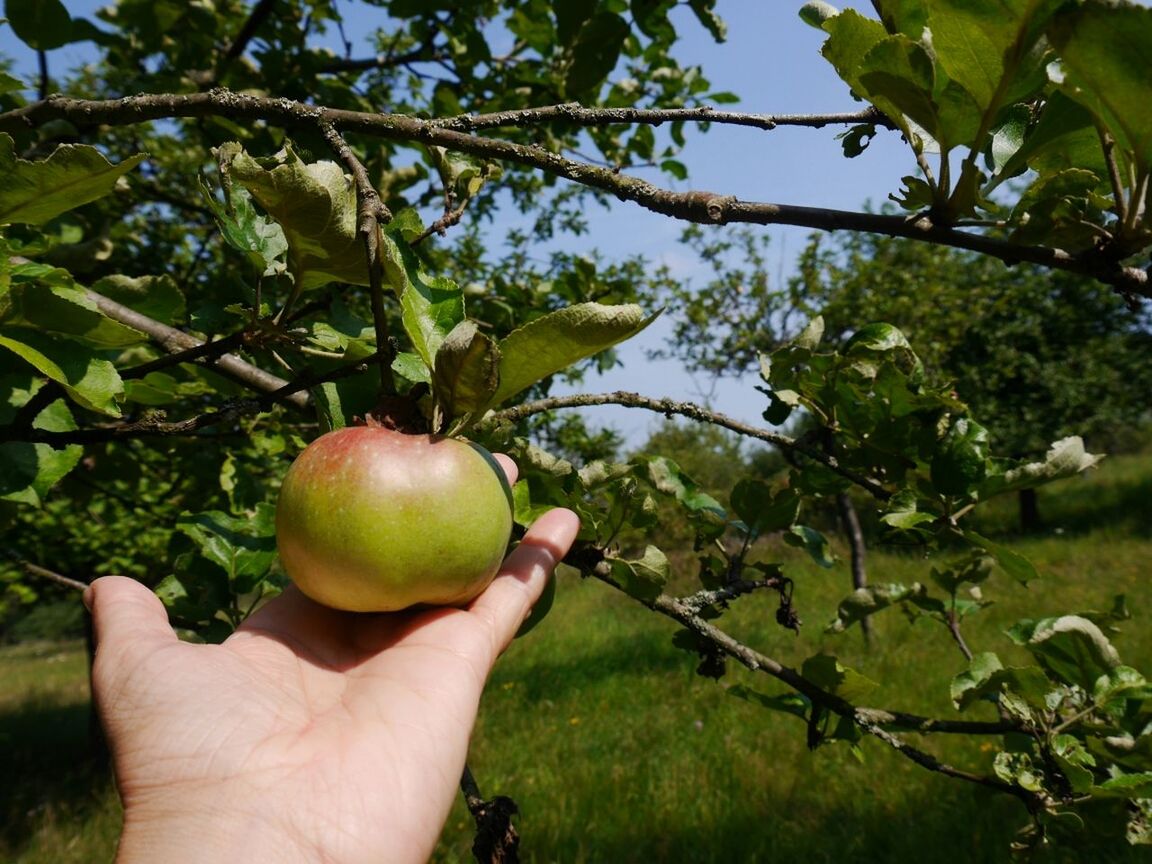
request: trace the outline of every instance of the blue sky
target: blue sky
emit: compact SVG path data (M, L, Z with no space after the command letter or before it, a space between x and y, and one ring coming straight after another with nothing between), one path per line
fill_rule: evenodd
M880 202L900 186L900 176L914 171L914 162L896 134L881 133L862 156L852 160L843 157L834 126L819 130L780 127L772 132L714 125L706 134L689 128L687 145L680 158L689 168L689 180L677 183L652 170L646 178L680 190L703 189L748 200L856 209L867 201ZM715 91L732 91L742 99L733 109L758 113L822 113L860 109L819 52L822 36L798 18L799 0L718 0L717 9L728 25L728 40L718 46L683 6L673 14L683 40L676 53L682 65L701 64ZM759 423L764 397L753 389L757 381L721 381L689 376L676 363L648 361L645 351L662 340L667 330L659 323L619 351L624 365L602 376L591 376L580 389L593 391L634 390L652 396L700 401L745 421ZM587 237L565 242L597 247L608 256L641 251L651 260L668 265L677 277L702 286L708 274L678 240L683 225L634 205L618 203L609 210L590 211L591 230ZM608 407L590 410L595 420L616 427L637 447L660 420L644 411ZM764 228L771 240L774 269L786 277L809 232L804 229ZM91 57L90 45L64 47L49 54L50 67L58 73ZM16 54L19 74L35 74L35 58L16 49L11 34L0 31L6 53ZM103 4L92 0L64 0L73 17L90 16ZM364 10L364 21L349 22L348 33L370 32L372 11ZM868 2L837 3L870 14ZM506 229L493 225L494 239ZM362 6L344 3L344 10Z

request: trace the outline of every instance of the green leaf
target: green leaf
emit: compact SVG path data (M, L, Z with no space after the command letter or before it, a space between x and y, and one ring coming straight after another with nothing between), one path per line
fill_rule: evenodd
M169 325L175 325L185 317L185 302L183 294L172 277L167 275L155 276L131 277L123 275L112 275L101 278L91 286L92 291L117 302L153 319Z
M5 132L0 134L0 225L15 223L41 224L63 213L103 197L112 191L121 177L145 159L147 154L136 154L116 164L110 163L96 148L85 145L59 145L45 160L29 161L16 157L13 138Z
M656 316L645 317L640 306L633 304L611 306L594 303L581 303L549 313L513 331L499 343L501 359L499 387L488 408L500 404L528 387L584 358L589 357L638 333L650 324Z
M381 233L380 253L384 264L385 276L400 300L403 325L415 351L430 371L434 369L436 355L441 345L451 331L465 319L463 292L457 284L446 277L430 276L424 271L408 240L415 227L418 232L419 220L412 211L402 211Z
M217 157L225 189L232 179L248 190L256 201L282 227L288 246L288 267L300 289L312 289L337 281L360 285L368 285L366 252L357 230L357 199L353 184L340 165L332 161L303 162L290 143L269 159L253 159L238 144L230 143L218 148ZM264 241L275 244L267 236Z
M1042 176L1071 168L1089 170L1101 178L1105 177L1107 168L1100 144L1100 139L1090 111L1061 92L1056 91L1046 100L1034 125L994 179L993 186L1022 172L1030 166Z
M440 416L433 424L434 428L441 429L455 418L472 414L481 410L487 405L496 391L499 383L500 352L495 342L480 331L474 321L466 320L459 323L446 337L437 351L432 379L433 393Z
M801 675L821 688L854 704L858 704L876 689L877 683L851 668L840 663L835 656L821 653L805 659L801 667Z
M660 162L660 169L674 178L682 181L688 179L688 168L684 163L678 160L670 159L665 159Z
M995 699L1006 690L1010 690L1023 698L1028 705L1040 711L1047 710L1046 696L1055 687L1039 666L1013 667L1005 668L995 653L986 652L974 655L967 670L956 676L951 682L951 697L956 708L963 711L979 700L987 698Z
M993 114L1006 104L1028 98L1047 81L1044 75L1045 55L1037 45L1051 16L1059 4L1059 0L927 0L928 22L936 61L950 78L972 95L983 113Z
M982 549L970 551L968 555L960 558L943 568L932 567L931 574L934 582L950 594L955 594L963 584L978 585L988 579L992 572L994 559Z
M600 11L583 23L573 43L571 50L571 60L565 75L564 87L567 94L573 97L594 93L615 67L624 44L630 32L630 26L621 16L611 12Z
M1152 799L1152 772L1139 772L1141 773L1120 774L1101 783L1091 790L1094 797L1109 797L1129 799Z
M1060 617L1021 621L1008 631L1008 635L1018 644L1028 649L1049 672L1067 683L1078 685L1088 692L1092 692L1098 679L1113 672L1120 664L1119 656L1105 635L1095 623L1081 616L1068 615Z
M403 378L413 383L421 382L431 384L431 373L428 367L420 356L411 352L399 352L392 364L392 369Z
M1081 794L1089 792L1094 784L1094 776L1091 769L1096 765L1096 760L1078 739L1068 734L1059 734L1052 738L1052 754L1061 771L1074 792Z
M64 386L67 391L80 405L103 414L119 417L120 411L117 402L124 392L123 383L112 363L97 356L95 351L69 339L56 338L47 334L25 328L0 326L0 346L16 354L43 374Z
M688 5L700 23L708 30L715 42L721 43L726 40L727 27L725 23L714 10L715 0L688 0Z
M920 525L934 522L938 518L935 514L919 510L919 499L913 490L903 490L895 495L889 500L887 512L879 518L881 522L899 530L908 531L916 530Z
M737 482L732 491L730 499L733 510L742 521L751 539L763 534L784 531L792 526L799 512L800 498L793 489L785 488L775 493L769 485L759 480L744 478Z
M837 618L825 628L826 632L833 633L842 632L855 623L886 608L907 602L931 612L944 613L944 605L942 601L929 597L926 586L914 582L911 586L894 583L884 584L877 583L854 591L840 602L837 611Z
M220 202L207 182L200 177L200 189L203 198L214 215L223 237L232 247L244 253L252 263L258 273L264 276L271 276L284 271L287 265L284 258L288 248L288 241L283 228L276 222L256 210L250 193L244 187L231 184L229 173L221 173L225 202Z
M4 11L8 24L19 38L34 50L47 51L61 47L72 40L73 23L70 15L61 0L5 0Z
M964 531L964 536L970 542L986 551L1004 570L1010 576L1025 586L1031 581L1038 579L1040 575L1035 566L1024 556L1009 547L994 543L986 538L972 531Z
M1132 699L1141 700L1152 699L1152 686L1139 671L1130 667L1121 665L1112 669L1096 681L1092 693L1093 702L1101 706L1114 699Z
M1137 5L1092 3L1072 9L1056 18L1048 34L1058 51L1064 78L1062 91L1089 109L1112 134L1121 149L1133 155L1140 167L1145 170L1152 168L1152 112L1147 111L1147 95L1152 89L1152 65L1149 61L1148 47L1152 42L1152 10Z
M1043 462L1027 463L987 477L979 487L979 498L984 499L1007 492L1036 487L1053 481L1077 475L1096 466L1104 457L1100 455L1088 454L1080 437L1072 436L1055 442L1048 451Z
M825 328L825 323L822 316L817 315L811 319L800 333L791 343L795 347L815 352L823 337Z
M570 45L580 31L583 24L592 16L599 4L599 0L571 0L567 2L554 4L552 11L556 20L556 37L561 45Z
M659 596L669 576L669 564L663 552L655 546L648 545L641 559L625 559L613 557L608 559L613 578L627 594L643 602L652 602Z
M834 566L835 558L827 538L820 532L810 527L801 525L793 525L783 536L784 541L790 545L804 549L816 564L826 569Z
M207 511L199 513L184 513L177 519L176 527L195 542L203 556L224 570L237 593L244 593L253 589L268 573L276 554L273 505L261 502L252 515L235 516L219 511Z
M935 72L930 55L920 44L903 35L894 35L881 40L868 50L854 76L858 80L862 93L879 109L910 134L907 118L939 142L941 136L937 104L933 96L935 84ZM834 22L844 17L845 13L832 20Z
M476 196L486 182L500 178L502 171L496 163L483 161L471 155L448 150L438 146L429 146L427 150L434 165L438 171L445 189L452 192L458 206Z
M939 442L931 463L931 481L936 490L943 496L965 496L971 494L986 474L989 455L989 444L987 430L969 418L962 417L955 419L943 439Z
M67 445L57 450L45 443L7 442L0 445L0 499L40 506L51 488L76 467L83 455L83 448L78 445ZM42 410L33 421L33 428L49 431L71 431L78 428L64 400L57 400ZM21 397L12 407L18 408L28 400ZM34 394L31 390L24 390L29 398Z
M775 695L768 695L752 689L744 685L734 685L727 688L725 692L729 695L771 710L793 715L806 720L811 703L804 697L797 693L787 693Z
M997 777L1005 782L1013 784L1032 792L1041 792L1044 788L1044 775L1043 770L1035 767L1031 758L1028 753L1008 752L1002 751L997 753L993 763L993 770Z
M649 481L657 491L670 496L689 512L703 518L719 532L723 532L727 519L727 513L721 504L705 491L672 460L666 457L657 456L643 460Z
M13 280L10 291L0 298L0 326L27 328L69 336L95 348L122 348L145 341L145 335L105 316L83 289L75 286L68 272L33 263L13 267Z
M11 75L6 72L0 71L0 94L8 93L21 90L28 89L27 86L22 80Z

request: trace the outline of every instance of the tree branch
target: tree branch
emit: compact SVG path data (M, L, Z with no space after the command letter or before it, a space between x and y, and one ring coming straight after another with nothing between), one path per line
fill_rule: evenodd
M858 112L815 114L764 114L724 111L708 106L672 109L606 108L586 108L576 102L556 105L428 120L429 124L442 128L468 132L499 127L536 125L559 121L581 126L599 126L613 124L661 125L667 122L694 122L744 126L769 131L781 126L820 128L832 124L856 124L871 123L895 130L895 125L882 113L871 107Z
M126 125L173 117L223 116L231 119L272 121L287 128L327 122L344 130L392 140L420 142L537 169L609 193L663 215L704 224L748 223L765 225L784 224L821 230L846 230L912 239L986 254L1009 263L1032 263L1086 275L1112 285L1126 295L1152 297L1149 272L1128 266L1097 249L1078 255L1057 248L1024 245L935 223L924 213L909 217L773 203L741 201L734 196L701 191L673 192L629 175L566 158L540 147L467 134L414 117L330 109L282 99L258 97L218 89L203 93L139 95L117 100L83 100L54 96L0 115L0 132L39 126L53 119L65 119L83 129L94 124Z
M324 383L363 373L378 355L374 354L327 372L303 377L293 382L286 382L280 388L254 398L231 400L218 408L184 420L166 421L161 413L155 412L138 421L66 431L53 431L9 425L0 427L0 442L15 441L50 444L54 446L97 443L132 438L157 436L167 437L193 434L203 429L269 410L275 404L290 400L293 395Z
M370 295L380 372L380 395L395 396L395 388L391 367L395 357L395 350L389 336L386 310L384 305L383 266L381 255L381 223L391 221L392 215L369 178L366 168L332 123L320 121L321 131L329 145L352 174L357 192L358 216L358 231L364 245L368 271Z
M698 615L697 604L661 593L656 599L643 605L676 621L752 671L762 672L776 678L817 705L849 719L865 732L879 739L913 762L932 771L1009 794L1031 806L1034 799L1033 793L994 777L975 774L952 766L900 739L890 729L895 728L921 734L942 733L1002 735L1010 731L1019 731L1019 726L1010 722L946 721L902 713L859 707L815 685L795 670L745 645ZM587 544L578 544L564 561L620 590L608 571L603 551L592 548ZM598 552L600 560L593 564Z
M87 589L88 583L69 577L15 556L10 556L22 568L31 575L51 581L68 588L83 591Z
M495 418L515 422L532 415L556 409L615 404L631 408L639 408L663 414L668 417L675 415L723 427L742 435L760 440L783 449L798 452L820 463L866 490L878 500L888 500L892 494L878 482L841 465L835 457L792 437L747 424L721 413L709 410L690 402L682 402L666 398L654 398L627 391L616 391L605 394L574 394L569 396L551 397L525 403L495 412Z
M254 7L235 38L220 58L213 73L213 81L219 80L222 74L232 62L241 56L260 27L269 16L278 0L259 0Z
M106 316L148 335L170 354L203 351L206 345L203 341L182 331L157 321L88 288L86 294ZM206 365L251 389L266 393L281 391L290 383L231 354L227 353L215 358L205 357ZM310 401L306 395L294 392L286 401L298 408L306 408Z

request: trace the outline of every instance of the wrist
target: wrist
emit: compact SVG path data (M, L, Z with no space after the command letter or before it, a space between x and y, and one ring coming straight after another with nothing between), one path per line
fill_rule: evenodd
M226 794L216 794L208 801L192 796L165 796L166 800L126 804L123 827L116 855L116 864L144 864L161 861L167 864L214 864L226 861L243 861L255 864L300 864L319 859L296 844L297 835L289 826L272 824L267 815L255 811L261 799L258 795L241 800Z

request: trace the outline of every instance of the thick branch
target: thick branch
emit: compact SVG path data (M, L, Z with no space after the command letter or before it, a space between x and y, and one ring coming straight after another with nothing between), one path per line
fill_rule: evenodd
M676 415L726 428L739 434L757 439L781 448L798 452L818 462L863 488L879 500L888 500L892 494L879 483L839 464L835 457L792 437L747 424L718 412L714 412L690 402L682 402L666 398L654 398L627 391L616 391L604 394L576 394L568 396L552 397L525 403L495 413L497 418L515 422L532 415L556 409L614 404L631 408L640 408L669 416Z
M0 132L39 126L53 119L65 119L83 128L96 124L126 125L173 117L221 116L239 120L266 120L289 128L327 122L344 130L393 140L414 141L541 170L614 195L664 215L705 224L784 224L823 230L848 230L907 238L978 252L1012 263L1032 263L1079 273L1110 283L1125 294L1152 297L1149 275L1145 270L1127 266L1099 252L1074 255L1058 248L1029 246L936 224L925 214L910 217L740 200L733 196L702 191L672 192L627 174L565 158L544 148L466 134L430 121L407 116L328 109L287 100L257 97L217 89L205 93L141 95L117 100L79 100L55 96L0 115Z

